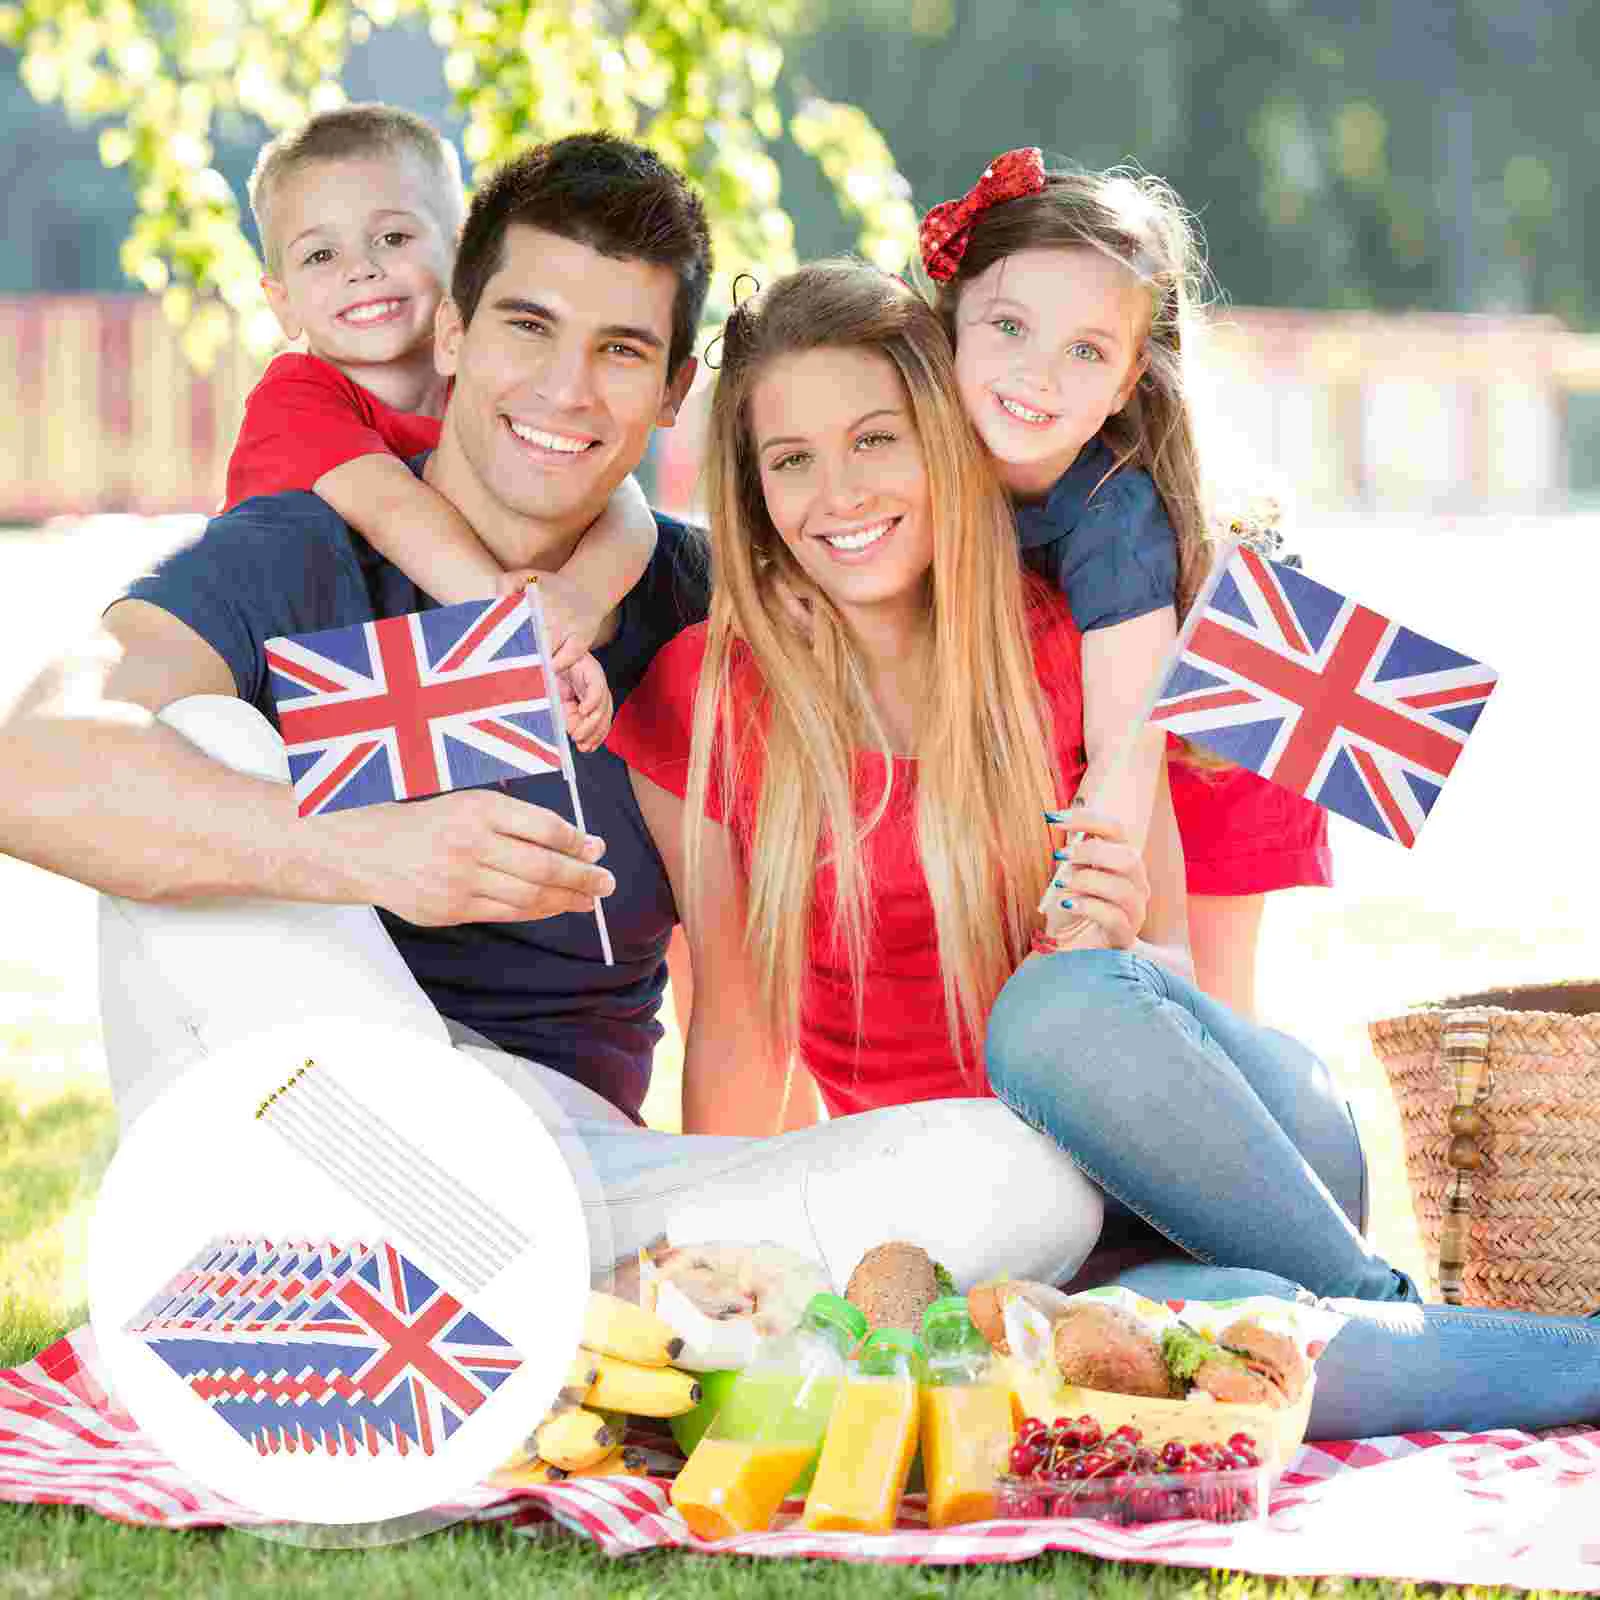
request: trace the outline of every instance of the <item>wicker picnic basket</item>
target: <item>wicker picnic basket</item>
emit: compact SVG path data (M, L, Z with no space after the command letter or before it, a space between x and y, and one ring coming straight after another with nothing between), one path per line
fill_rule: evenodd
M1369 1025L1373 1048L1385 1067L1401 1114L1412 1196L1429 1258L1438 1262L1438 1288L1447 1302L1577 1315L1600 1309L1600 981L1502 989L1463 996Z

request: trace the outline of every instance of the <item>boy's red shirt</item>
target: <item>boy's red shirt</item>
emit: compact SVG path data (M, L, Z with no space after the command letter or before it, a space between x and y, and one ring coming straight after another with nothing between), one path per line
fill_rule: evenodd
M440 419L397 410L317 356L287 352L275 357L247 399L238 438L229 461L224 510L252 497L292 490L310 490L325 473L359 456L388 453L404 460L439 445Z

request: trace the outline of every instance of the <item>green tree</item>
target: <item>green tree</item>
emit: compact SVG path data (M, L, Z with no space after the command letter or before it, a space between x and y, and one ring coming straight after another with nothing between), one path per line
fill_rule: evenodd
M529 142L599 127L642 139L688 174L704 192L722 286L743 268L767 277L795 265L794 226L782 203L775 151L786 139L815 160L867 258L900 269L915 246L915 212L887 144L859 108L797 92L785 77L783 41L800 23L798 0L243 0L168 0L152 5L123 0L0 0L0 41L18 51L27 88L41 102L60 101L74 119L101 123L100 154L106 165L127 168L139 210L120 257L126 273L162 299L196 365L208 366L241 318L250 344L264 350L275 332L258 287L259 265L242 229L240 199L213 165L217 119L245 113L275 132L346 98L338 81L348 48L377 28L420 16L445 55L445 75L465 122L464 149L473 168L495 166ZM726 310L714 290L712 315Z

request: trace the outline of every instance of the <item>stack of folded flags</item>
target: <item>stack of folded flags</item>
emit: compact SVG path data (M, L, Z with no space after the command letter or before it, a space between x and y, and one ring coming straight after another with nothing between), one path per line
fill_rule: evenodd
M333 1456L433 1454L523 1360L509 1343L388 1241L346 1243L228 1236L212 1240L123 1326L184 1380L190 1391L263 1455L320 1452Z

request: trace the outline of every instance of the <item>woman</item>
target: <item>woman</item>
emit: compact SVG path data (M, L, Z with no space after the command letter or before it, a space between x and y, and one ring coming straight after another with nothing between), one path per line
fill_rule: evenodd
M619 715L608 743L632 766L638 803L667 865L688 935L698 994L684 1053L685 1130L757 1136L782 1126L792 1103L794 1052L834 1114L980 1093L987 1086L1099 1184L1133 1233L1143 1221L1189 1255L1140 1269L1138 1287L1181 1293L1311 1292L1371 1303L1325 1355L1314 1428L1322 1435L1566 1420L1600 1412L1600 1330L1579 1322L1421 1309L1411 1283L1363 1244L1365 1173L1354 1125L1321 1066L1292 1040L1240 1021L1182 976L1182 881L1164 792L1145 862L1109 821L1075 809L1068 899L1107 947L1063 949L1028 934L1051 863L1045 826L1083 772L1076 635L1064 602L1022 577L1004 503L958 407L949 347L933 313L900 281L849 262L803 268L730 317L713 408L709 472L715 593L709 622L667 645ZM953 1190L1008 1186L1004 1168L975 1162L949 1174ZM785 623L778 579L810 603L809 639ZM1385 1363L1385 1389L1366 1381L1373 1361Z

